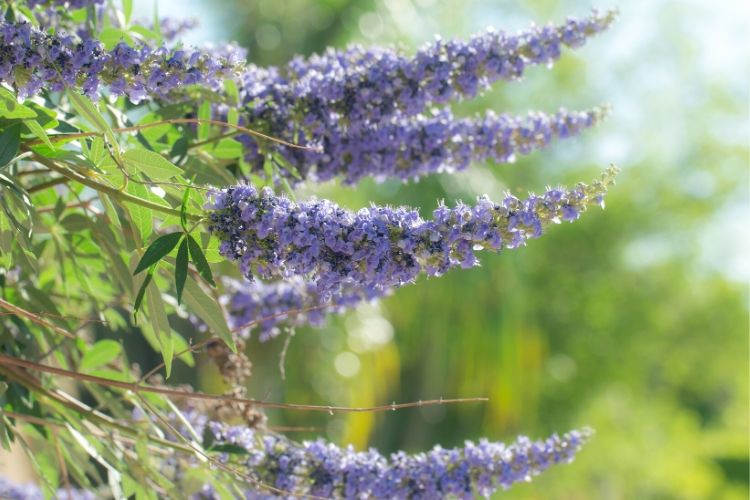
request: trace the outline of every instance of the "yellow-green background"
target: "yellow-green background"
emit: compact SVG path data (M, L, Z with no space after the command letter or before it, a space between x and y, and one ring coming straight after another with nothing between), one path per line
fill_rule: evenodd
M255 396L287 402L360 406L444 397L488 396L490 402L377 414L324 415L270 413L272 425L317 426L321 431L295 434L300 440L322 434L337 442L389 451L458 445L481 436L509 441L522 432L535 438L589 424L597 435L574 462L508 492L509 498L747 498L748 492L748 96L750 52L746 34L750 12L745 2L635 0L622 3L618 24L579 51L568 51L553 69L531 68L522 83L498 83L480 98L454 105L457 114L587 107L606 102L613 104L612 117L597 129L509 165L481 164L460 175L439 175L412 184L363 182L354 189L331 184L305 190L355 208L374 202L417 205L428 216L439 198L469 200L485 192L498 199L507 188L518 195L551 184L590 180L611 161L623 169L604 211L594 210L574 224L554 228L523 250L482 256L482 267L407 286L379 304L330 321L323 330L298 329L285 359L286 382L277 367L284 340L248 346L255 367L250 389ZM368 1L233 1L211 2L160 2L161 13L200 16L204 26L191 40L238 40L252 47L251 61L278 65L295 53L309 54L330 45L399 43L407 53L435 36L464 37L489 25L513 31L529 25L587 13L591 5L581 1L400 0ZM206 364L200 374L205 390L214 387L215 371ZM342 376L356 359L361 367L353 376Z

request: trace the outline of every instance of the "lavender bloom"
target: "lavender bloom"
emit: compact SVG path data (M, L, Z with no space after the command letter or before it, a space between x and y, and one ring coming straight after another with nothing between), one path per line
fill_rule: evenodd
M199 26L199 20L194 18L182 19L167 18L160 18L160 32L165 41L172 41L176 40L183 35L183 34L192 30ZM146 22L142 22L138 23L148 27L151 24Z
M38 6L47 7L64 7L70 9L78 9L90 6L100 5L104 3L104 0L26 0L26 3L29 8L33 8Z
M229 314L228 321L233 329L241 328L239 335L247 337L253 329L260 331L260 340L264 341L276 337L280 332L279 325L295 326L308 324L315 326L322 325L328 313L341 313L362 303L379 298L391 290L362 287L354 284L343 286L335 293L323 294L319 293L315 284L297 277L293 277L282 281L267 283L256 280L249 282L243 282L224 280L225 288L228 292L221 298Z
M590 205L601 205L607 186L613 182L616 168L612 167L591 185L580 183L574 189L550 188L541 196L531 194L524 202L509 194L498 204L482 196L473 207L459 203L455 208L440 206L433 212L433 220L424 221L415 210L374 206L351 213L326 200L306 202L297 204L266 189L259 193L253 186L241 185L215 192L208 207L209 230L221 239L220 251L226 258L239 262L240 270L250 280L256 275L264 279L301 276L316 286L316 290L324 299L341 293L352 286L380 293L413 281L423 272L429 276L438 276L455 267L469 268L479 264L474 251L485 248L496 252L525 245L527 239L539 237L545 224L576 220Z
M439 41L427 46L409 59L392 50L375 49L372 54L364 54L361 49L351 49L342 53L330 52L323 56L313 57L308 64L297 61L291 64L288 78L270 79L273 88L258 87L256 71L249 69L247 80L250 85L243 86L242 95L250 113L251 122L269 113L285 115L283 119L266 120L270 123L285 122L297 117L306 129L314 134L322 133L329 125L343 121L351 130L364 127L400 112L410 116L422 112L428 105L446 103L457 98L475 96L479 90L498 80L514 80L520 78L527 66L550 63L559 58L561 46L578 47L590 37L608 28L617 14L612 10L602 14L595 11L584 19L569 18L565 24L534 27L517 35L491 31L474 37L467 42L455 41Z
M240 426L229 426L220 422L210 421L194 410L184 413L189 420L198 419L193 427L202 434L206 428L213 438L212 446L230 444L248 451L235 466L242 466L261 483L277 490L259 486L244 492L246 498L273 498L279 489L286 495L310 495L327 498L473 498L478 495L486 497L499 490L504 490L519 482L528 482L554 464L570 463L592 434L590 429L575 430L560 436L554 435L544 440L533 441L521 435L510 445L483 439L476 443L467 441L463 447L447 449L437 446L428 452L411 455L399 451L387 458L373 449L357 453L351 446L342 448L322 440L295 443L282 436L267 433ZM39 487L33 484L17 485L0 476L0 497L15 500L42 500L44 495ZM97 497L93 492L77 489L58 489L55 498L71 500L92 500ZM193 499L219 499L218 495L210 485L205 485ZM220 454L220 460L229 462L229 454ZM165 462L165 471L171 465Z
M294 495L310 495L327 498L473 498L479 495L487 497L497 490L506 489L518 482L527 482L553 464L570 463L592 432L588 429L569 432L561 437L554 435L545 440L532 441L522 436L510 445L482 440L477 443L467 441L462 448L446 449L437 446L428 452L411 455L401 452L392 454L389 460L373 449L365 452L356 452L351 447L343 448L321 440L297 444L277 435L261 435L246 428L209 424L217 444L234 444L245 448L251 457L244 463L260 482ZM270 496L270 490L248 492L249 497L266 494ZM262 444L260 450L257 443L262 436Z
M43 492L37 485L29 483L25 484L16 484L3 477L0 476L0 498L10 500L43 500L46 498ZM69 491L65 488L61 488L56 491L54 498L61 500L94 500L98 497L94 493L74 488Z
M428 133L424 129L430 119L417 116L430 106L444 104L458 98L473 96L496 80L519 80L527 66L551 63L559 57L562 46L579 47L590 37L606 29L617 15L613 10L602 14L595 11L584 19L571 19L557 26L534 27L517 35L489 31L467 41L438 41L423 48L413 57L406 57L393 50L378 48L366 50L356 46L343 51L333 51L305 60L298 58L285 68L261 68L249 65L239 80L240 95L244 108L242 124L290 141L323 145L324 154L302 153L273 145L266 152L280 151L304 177L311 169L315 170L314 179L325 180L353 169L352 175L346 174L346 181L351 183L365 175L390 175L394 169L392 152L386 151L373 164L356 162L355 158L371 155L371 148L383 148L378 142L387 138L400 144L416 135ZM447 110L432 119L444 123L443 134L447 134L450 125L470 134L485 125L491 130L499 124L487 124L497 118L489 115L485 120L454 120ZM460 168L463 158L454 159L449 152L442 152L448 159L448 165L437 166L437 159L432 159L426 167L423 162L413 164L413 171L397 170L396 175L406 178L441 169ZM262 172L263 155L254 137L240 137L247 150L246 160ZM466 156L470 148L451 145L449 135L446 146L463 150ZM492 140L488 134L482 134L486 142ZM413 144L404 143L408 150Z
M466 169L472 161L492 160L503 163L513 163L518 155L524 155L546 147L556 138L568 138L598 124L606 116L608 108L602 107L583 112L572 112L562 109L554 115L530 113L525 117L515 117L507 114L497 115L491 112L479 119L456 119L448 109L437 111L431 116L418 115L414 117L399 116L393 120L357 132L345 133L332 126L323 139L323 151L301 151L280 147L302 178L324 181L340 176L346 184L353 184L365 177L372 176L379 180L391 177L407 180L439 172L453 172Z
M43 90L59 91L67 87L78 87L91 96L95 95L100 85L109 85L111 94L127 95L135 104L150 96L169 99L174 96L179 89L187 85L197 84L215 90L219 88L224 77L231 75L238 67L239 62L231 57L218 58L213 54L193 50L154 48L143 45L135 48L121 42L110 51L105 50L99 41L88 38L78 38L63 34L50 35L35 29L29 23L11 23L1 22L0 27L0 82L6 82L17 88L21 97L31 96Z
M589 17L580 20L572 18L560 26L533 27L515 36L493 31L475 36L467 42L453 40L445 42L440 40L422 49L412 58L403 57L394 52L383 51L372 59L372 64L364 64L362 59L353 66L333 65L325 72L310 70L294 79L300 100L307 104L308 112L312 114L319 110L329 112L329 116L321 118L322 124L330 123L330 112L338 113L353 128L375 122L398 111L414 115L432 104L446 103L459 97L473 97L482 88L497 80L512 80L520 78L528 65L549 64L560 57L561 46L578 47L588 38L606 29L615 18L614 10L603 14L594 11Z

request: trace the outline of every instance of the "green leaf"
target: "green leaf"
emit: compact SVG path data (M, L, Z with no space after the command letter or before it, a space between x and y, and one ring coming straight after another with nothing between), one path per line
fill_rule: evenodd
M229 123L233 125L238 125L239 119L239 113L237 109L233 107L227 111L227 123Z
M176 140L171 149L169 155L172 158L174 158L176 163L181 163L185 158L188 152L189 141L187 137L183 136Z
M36 120L29 119L27 120L23 120L23 123L29 130L32 133L38 138L44 142L49 148L53 150L55 149L54 145L50 141L45 130Z
M21 188L10 178L0 173L0 191L8 189L12 196L5 196L0 192L0 205L4 210L9 219L18 230L29 239L31 236L33 219L32 216L33 205L27 193ZM28 227L23 225L14 214L13 208L16 208L28 223Z
M183 239L179 247L176 259L175 276L175 280L178 304L181 303L181 298L188 272L188 264L189 260L188 253L188 239Z
M143 26L138 25L134 25L129 28L130 32L145 38L157 41L161 38L159 35L153 31Z
M137 314L139 310L141 305L147 288L153 277L154 266L152 266L141 285L137 294L134 304L134 323L137 318Z
M101 367L114 361L122 353L122 347L118 342L108 339L98 341L91 349L85 353L80 363L79 368L85 371Z
M180 212L180 219L181 225L183 229L186 233L188 232L187 223L187 212L188 204L190 196L190 187L187 187L184 192L183 195Z
M239 445L231 444L219 444L210 447L206 450L210 452L223 453L242 455L246 455L250 452L245 448Z
M172 339L174 346L175 352L180 352L182 353L178 359L179 359L189 367L195 367L195 360L193 355L188 348L190 347L187 341L179 334L173 330L172 333Z
M201 105L198 111L198 118L201 120L211 120L211 103L206 99ZM198 140L202 141L207 139L209 135L210 128L210 124L205 122L198 124L197 136Z
M158 339L162 356L165 364L166 377L170 377L174 352L174 343L171 333L171 329L164 306L164 302L158 289L154 283L146 291L149 313L149 321L148 325L143 325L153 329Z
M150 126L141 130L140 132L146 139L150 143L154 143L167 133L173 126L169 124L163 124L156 126ZM163 120L163 116L155 112L150 112L145 115L139 120L138 125L146 125Z
M20 147L20 141L21 123L14 123L4 130L0 135L0 171L15 158L19 151Z
M11 92L4 88L0 88L0 117L10 119L24 119L33 118L37 116L36 112L30 108L17 102L16 98Z
M103 29L102 29L97 38L99 39L107 50L112 50L116 45L122 41L130 45L134 45L134 40L127 31L112 27L108 27Z
M198 283L189 278L186 282L183 296L185 302L191 311L204 321L209 328L210 332L219 336L230 348L234 352L236 352L236 346L222 310L218 303L201 288Z
M241 142L231 139L223 139L218 142L211 152L212 156L221 159L230 159L239 158L243 153Z
M66 229L70 233L77 234L91 227L91 223L90 219L81 213L75 212L70 214L65 217L60 221L60 225Z
M159 154L142 148L136 148L125 152L123 156L125 165L137 170L146 173L152 180L166 180L178 175L182 174L182 169L176 166Z
M224 79L224 86L225 92L227 96L235 105L239 103L239 93L238 88L235 82L230 78Z
M119 146L111 127L93 103L86 97L68 88L67 94L72 104L76 111L100 132L106 135L115 151L119 154Z
M200 246L197 242L191 235L187 235L187 237L191 258L191 259L200 275L206 281L214 287L216 286L212 276L212 272L204 254Z
M210 263L218 263L223 262L226 260L221 254L219 250L219 239L215 236L211 236L205 248L204 253L206 260Z
M139 273L157 262L172 251L180 240L183 234L182 232L174 232L158 238L148 247L138 264L133 274L135 275Z
M95 376L112 380L123 382L131 382L132 378L121 372L115 370L107 369L94 369L89 372L89 374Z
M37 115L34 119L45 130L57 128L61 123L57 120L57 112L53 109L47 108L31 101L29 101L25 105L32 109Z
M133 1L131 0L123 0L122 3L122 9L125 19L125 23L129 23L131 18L133 7Z
M129 203L124 205L127 209L133 222L137 229L143 242L147 241L153 231L153 210L134 203ZM149 194L147 188L142 184L134 182L129 182L126 189L127 192L142 199L149 199Z
M119 245L111 226L105 222L104 218L97 218L96 222L93 226L95 239L104 254L108 259L107 268L109 274L131 297L134 289L132 276L119 251Z
M99 166L102 162L107 156L105 149L104 142L102 138L97 136L98 137L93 138L89 150L89 158L95 165Z

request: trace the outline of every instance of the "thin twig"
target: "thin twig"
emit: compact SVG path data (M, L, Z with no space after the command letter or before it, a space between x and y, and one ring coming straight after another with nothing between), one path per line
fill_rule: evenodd
M213 465L231 474L237 475L243 478L249 483L253 485L270 491L277 494L286 495L295 495L291 492L278 489L270 485L264 483L239 470L235 467L231 467L211 457L200 448L195 446L184 436L169 422L150 405L147 400L140 395L138 395L142 405L146 408L166 427L172 432L174 436L180 439L193 449L198 454ZM313 498L322 498L320 497L310 497Z
M139 125L128 127L111 129L114 132L119 133L134 132L163 125L174 124L209 124L234 129L239 132L246 134L255 136L293 148L307 150L316 150L316 147L298 145L284 140L273 137L251 129L219 120L191 118L175 118ZM99 132L79 132L81 133L57 134L48 136L51 142L57 142L65 140L75 139L103 135ZM31 146L42 144L42 140L34 140L25 144Z
M70 179L66 177L57 177L41 183L34 185L27 189L27 192L31 194L36 192L41 191L54 186L67 183Z
M50 160L39 155L35 155L34 160L72 180L98 191L119 199L124 202L135 204L157 211L170 215L181 216L181 210L164 206L129 194L114 187L99 183L65 167L61 166ZM186 214L187 218L194 221L198 221L203 219L199 216L191 214Z
M159 387L148 386L114 380L76 372L0 354L0 365L10 365L35 370L91 383L128 390L134 393L146 392L188 399L231 402L254 405L259 407L285 409L289 410L327 412L331 414L338 412L376 412L395 411L399 409L449 404L488 401L488 398L480 397L471 398L435 399L414 402L375 406L371 407L355 407L324 405L312 405L288 403L277 403L245 398L241 398L228 395L213 395L197 392L192 392Z
M64 205L63 210L81 208L92 210L90 205L96 201L96 198L92 198L81 202ZM43 213L54 212L57 208L53 206L48 207L43 207L36 210L36 213ZM94 213L98 213L95 210Z
M197 141L188 145L186 149L192 149L200 147L226 138L230 138L239 134L240 132L235 130L235 131L225 133L214 136L202 141Z
M26 318L33 322L51 329L52 330L57 333L71 339L76 339L76 336L64 329L45 320L38 315L13 304L1 298L0 299L0 307L1 307L15 314Z

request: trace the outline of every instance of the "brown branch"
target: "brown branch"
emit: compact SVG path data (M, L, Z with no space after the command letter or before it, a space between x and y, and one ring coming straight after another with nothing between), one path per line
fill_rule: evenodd
M0 307L1 307L13 313L26 318L33 322L51 329L56 333L57 333L71 339L76 339L77 337L73 334L58 326L45 320L38 315L13 304L1 298L0 299Z
M366 407L354 407L323 405L312 405L288 403L276 403L253 399L234 397L230 395L212 395L204 393L141 385L134 383L124 382L71 371L0 354L0 365L8 365L30 369L91 383L128 390L136 393L145 392L190 399L231 402L254 405L259 407L285 409L289 410L327 412L331 414L338 412L377 412L394 411L400 409L448 404L488 401L488 398L479 397L475 398L433 399L423 401Z
M25 371L9 366L4 366L0 362L0 372L4 372L5 376L18 382L42 396L47 397L61 405L89 419L110 427L124 433L140 437L139 432L130 426L119 423L108 416L86 405L72 396L58 389L52 392L43 387L41 383ZM146 435L145 437L152 443L170 448L174 450L192 454L192 448L182 446L182 445L157 437Z
M63 207L64 210L70 209L81 208L92 210L95 214L97 211L91 209L91 204L96 201L96 198L80 201L82 202L68 204ZM36 210L36 213L46 213L55 211L56 207L52 206L47 207L43 207Z
M68 183L70 179L66 177L57 177L41 183L34 185L27 189L27 193L34 193L52 187L56 185Z
M267 426L267 430L275 432L282 432L286 433L291 432L321 432L326 430L320 427L312 427L290 426Z
M220 140L225 138L229 138L235 136L239 134L239 132L235 130L236 131L229 132L211 137L205 140L192 143L187 146L187 149L193 149L198 148L203 146Z
M51 172L50 170L46 169L36 169L32 170L26 170L20 171L15 174L15 177L22 177L31 175L42 174L47 174Z

